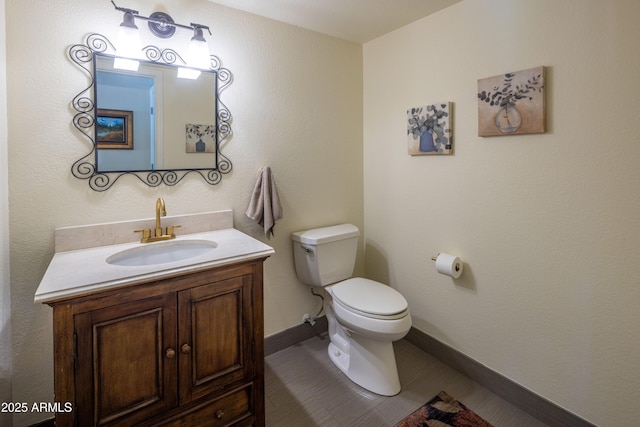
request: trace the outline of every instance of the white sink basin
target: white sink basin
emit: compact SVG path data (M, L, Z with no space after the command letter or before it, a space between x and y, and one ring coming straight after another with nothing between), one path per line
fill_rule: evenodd
M209 240L173 240L169 241L152 243L118 252L108 257L105 261L109 264L124 266L143 266L170 263L200 256L205 254L213 250L217 247L217 243Z

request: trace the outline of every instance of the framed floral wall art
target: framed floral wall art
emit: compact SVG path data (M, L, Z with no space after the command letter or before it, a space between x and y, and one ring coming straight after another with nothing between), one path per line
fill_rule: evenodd
M490 136L541 133L546 132L546 120L544 82L544 66L516 72L510 72L505 74L478 80L478 135L483 137Z
M451 121L452 102L429 105L408 109L407 117L408 153L411 155L448 155L453 154L453 141Z

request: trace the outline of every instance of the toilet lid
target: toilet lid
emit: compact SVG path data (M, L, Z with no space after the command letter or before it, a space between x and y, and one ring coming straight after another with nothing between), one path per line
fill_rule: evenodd
M372 314L384 316L390 316L401 313L407 310L408 305L406 300L399 292L388 286L375 281L363 278L352 278L335 284L330 290L334 298L344 305L359 311Z

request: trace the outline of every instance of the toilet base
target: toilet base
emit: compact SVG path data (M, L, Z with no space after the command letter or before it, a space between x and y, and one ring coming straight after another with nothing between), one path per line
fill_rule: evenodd
M398 394L401 389L392 341L401 339L408 333L411 323L410 316L390 322L373 319L377 328L371 329L371 323L367 324L370 328L363 331L358 325L362 323L362 319L357 319L358 315L351 313L343 313L343 319L347 321L345 326L338 322L330 292L325 292L324 308L328 324L328 330L330 341L328 348L328 354L330 359L347 377L360 386L374 393L385 396L392 396ZM372 319L363 319L370 322Z
M330 359L347 377L360 386L374 393L385 396L392 396L398 394L401 389L392 343L373 340L352 333L349 342L348 351L344 351L331 342L328 348L328 354Z

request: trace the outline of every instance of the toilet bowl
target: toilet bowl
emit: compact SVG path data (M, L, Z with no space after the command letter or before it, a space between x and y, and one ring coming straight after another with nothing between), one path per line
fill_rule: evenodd
M404 338L411 326L411 318L405 298L391 287L369 279L357 277L351 278L355 262L359 230L351 224L343 224L335 226L326 227L293 233L294 257L298 277L308 285L322 288L324 292L324 309L328 322L330 343L328 347L329 358L348 378L365 389L381 395L390 396L397 394L401 389L392 342Z

